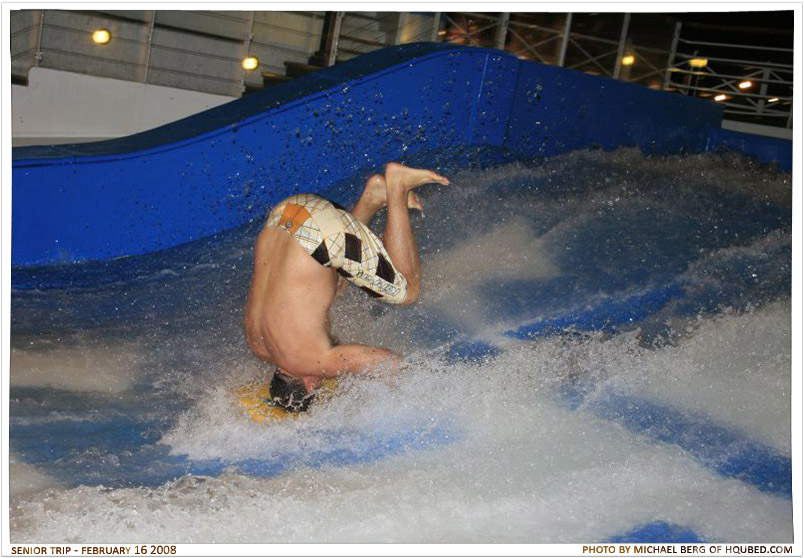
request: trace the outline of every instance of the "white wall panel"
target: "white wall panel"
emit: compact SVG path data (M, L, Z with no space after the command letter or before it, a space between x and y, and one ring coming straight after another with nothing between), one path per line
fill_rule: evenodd
M88 76L42 68L32 68L28 87L12 85L12 135L14 145L41 143L62 143L119 137L147 130L222 104L235 98L113 79Z

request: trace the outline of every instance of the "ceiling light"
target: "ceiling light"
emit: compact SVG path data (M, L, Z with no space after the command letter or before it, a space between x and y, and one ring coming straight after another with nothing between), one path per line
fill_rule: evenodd
M719 102L724 101L728 98L727 97L725 94L720 94L716 96L715 95L714 100Z
M254 70L258 68L260 64L259 59L253 56L249 56L242 61L242 67L247 70Z
M106 44L110 42L111 36L110 32L106 29L100 29L93 32L92 37L93 41L97 44Z
M689 65L693 68L703 68L707 66L708 64L708 59L702 58L694 58L689 60Z
M627 66L633 65L635 61L635 56L631 55L627 55L622 58L622 65Z
M749 80L746 80L739 83L738 87L741 89L747 89L753 86L753 82Z

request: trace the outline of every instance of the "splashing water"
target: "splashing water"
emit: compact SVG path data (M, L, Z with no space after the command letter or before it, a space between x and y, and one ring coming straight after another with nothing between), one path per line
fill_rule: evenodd
M334 542L573 542L609 540L646 524L680 525L705 541L792 541L790 485L790 177L732 155L650 158L628 148L611 153L578 152L546 160L449 173L453 186L420 190L426 216L412 217L423 260L423 295L412 308L387 307L349 288L332 307L333 332L339 340L381 345L408 355L404 374L342 379L336 396L318 404L304 417L268 425L251 423L234 402L233 388L267 371L247 350L240 324L258 223L197 243L126 261L14 272L16 285L40 280L54 289L19 288L12 293L11 382L11 541Z

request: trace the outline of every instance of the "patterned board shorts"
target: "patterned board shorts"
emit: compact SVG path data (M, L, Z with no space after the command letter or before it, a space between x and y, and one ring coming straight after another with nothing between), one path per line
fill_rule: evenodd
M366 226L345 210L337 208L333 203L314 194L298 194L285 199L272 209L265 222L265 227L275 227L287 230L300 245L321 265L334 268L338 273L372 296L389 303L400 304L407 295L407 281L394 267L380 239Z

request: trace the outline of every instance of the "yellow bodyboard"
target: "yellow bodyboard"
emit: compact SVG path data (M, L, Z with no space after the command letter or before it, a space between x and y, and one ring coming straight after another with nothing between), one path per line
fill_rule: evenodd
M262 423L268 420L280 420L290 418L297 418L299 414L290 412L272 402L270 396L270 377L255 381L240 387L234 392L239 404L254 422ZM321 388L317 391L316 402L320 402L322 398L328 398L336 386L336 379L324 379Z

